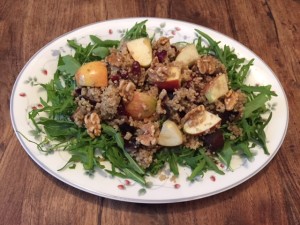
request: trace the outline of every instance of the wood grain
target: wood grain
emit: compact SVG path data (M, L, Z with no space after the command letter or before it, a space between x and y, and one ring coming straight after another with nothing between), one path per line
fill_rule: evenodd
M98 1L94 0L37 1L31 0L0 0L0 100L2 104L0 110L0 224L141 224L198 224L207 225L214 224L239 225L258 224L283 225L288 224L295 225L300 224L300 153L299 149L300 143L300 37L299 33L300 23L300 2L295 0L259 0L255 1L241 0L180 1L176 0L155 1L111 0ZM189 202L157 205L136 204L116 201L94 196L75 189L53 178L37 166L24 151L15 136L10 122L9 107L11 90L19 72L32 55L48 42L66 32L87 24L108 19L140 16L171 18L199 24L219 31L239 41L251 49L267 63L277 75L286 92L290 110L289 127L286 138L280 150L270 164L254 177L237 187L223 193L203 199Z

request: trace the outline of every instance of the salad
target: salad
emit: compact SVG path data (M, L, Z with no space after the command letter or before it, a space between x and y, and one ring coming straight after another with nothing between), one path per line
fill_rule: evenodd
M268 154L264 129L273 116L265 104L275 95L270 86L248 86L245 82L253 61L238 57L232 48L226 45L221 47L219 43L200 30L195 30L198 37L193 43L181 42L172 43L172 37L163 37L149 36L146 26L147 20L136 24L126 32L121 40L103 40L91 34L91 43L84 46L73 40L68 40L69 46L74 49L75 54L59 56L57 68L53 78L49 83L39 84L47 93L47 99L40 99L42 108L31 110L29 116L37 132L45 134L43 140L37 144L38 149L47 153L59 150L69 151L70 159L60 170L76 167L77 163L81 163L89 175L99 168L114 176L131 179L145 186L147 176L156 176L167 164L174 176L179 176L179 166L188 167L192 170L187 179L192 182L207 171L212 170L219 174L224 174L224 170L220 168L221 163L229 169L233 155L239 155L250 160L255 156L251 149L258 145ZM105 167L103 161L110 162L110 167Z

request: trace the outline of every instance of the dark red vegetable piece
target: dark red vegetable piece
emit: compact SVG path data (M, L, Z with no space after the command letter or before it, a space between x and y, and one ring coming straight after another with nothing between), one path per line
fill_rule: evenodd
M224 144L224 140L223 131L219 129L214 132L210 134L208 134L204 136L203 137L204 146L209 150L212 152L217 152L221 150L223 148Z

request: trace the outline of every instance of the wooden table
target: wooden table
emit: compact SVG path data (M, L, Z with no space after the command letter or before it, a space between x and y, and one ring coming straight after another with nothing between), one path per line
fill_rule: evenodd
M259 0L195 1L191 0L179 1L163 0L159 1L105 0L74 1L70 0L59 1L9 0L0 0L0 94L1 107L0 113L0 224L8 225L27 224L164 224L229 224L233 225L260 224L282 225L287 224L300 224L300 118L300 12L300 2L291 0ZM127 203L98 197L73 188L57 180L41 169L33 162L20 145L12 129L9 113L10 96L13 84L22 68L34 53L54 38L66 32L87 24L108 19L139 16L162 17L182 20L206 26L228 35L250 48L264 60L276 73L284 88L288 98L290 111L289 126L286 138L278 153L268 166L254 177L242 184L226 192L203 199L184 203L153 205Z

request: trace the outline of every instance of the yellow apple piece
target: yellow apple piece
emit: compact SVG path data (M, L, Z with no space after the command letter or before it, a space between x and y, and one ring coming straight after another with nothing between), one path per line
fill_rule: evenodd
M143 119L151 116L156 110L156 106L157 102L156 98L146 93L138 91L135 91L133 95L133 96L132 100L125 105L125 110L129 116L130 116L135 119Z
M152 61L152 48L151 43L149 38L143 37L145 38L141 38L129 41L128 43L127 41L127 47L130 54L135 61L139 62L139 64L143 67L149 67Z
M228 87L227 78L226 74L221 74L216 77L205 86L204 91L205 95L207 99L210 103L214 102L224 95L229 91Z
M177 62L181 62L183 65L190 66L196 62L196 61L199 57L199 55L195 45L194 44L190 44L186 46L180 51L175 60Z
M170 120L166 120L162 125L162 126L158 139L158 144L162 146L168 146L168 147L181 145L183 142L183 136L181 132L176 123Z
M168 69L168 76L166 80L161 82L156 82L157 87L161 89L170 90L172 90L180 88L181 84L181 68L177 66L170 66Z
M83 65L78 69L75 75L75 79L78 86L100 87L107 87L108 85L108 75L107 68L105 63L101 61L93 61L95 62L90 62Z
M193 118L186 121L183 126L183 129L185 133L193 135L197 135L205 133L207 133L212 129L219 125L221 122L221 118L217 115L211 113L205 110L201 113L194 115L194 117Z

